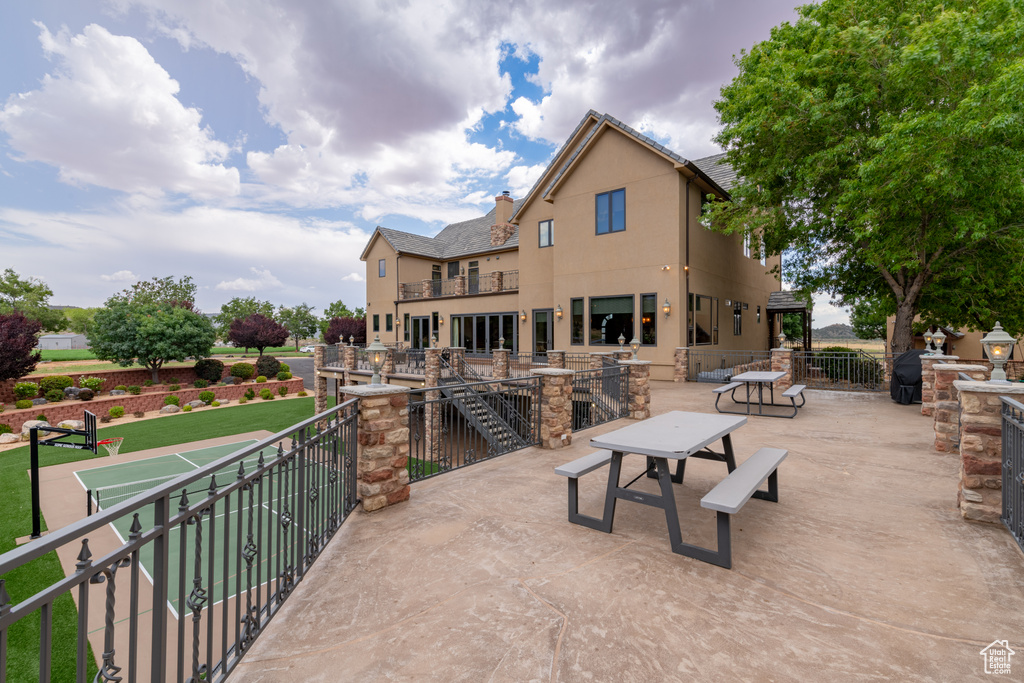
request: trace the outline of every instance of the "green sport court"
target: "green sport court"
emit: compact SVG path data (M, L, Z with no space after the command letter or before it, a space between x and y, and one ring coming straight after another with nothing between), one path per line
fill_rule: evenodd
M88 491L92 492L93 508L108 508L141 492L160 485L176 477L200 468L257 442L249 440L240 442L162 455L146 459L74 471L75 476L83 487L83 505ZM211 606L225 598L224 582L228 581L228 597L234 596L239 570L242 574L241 588L245 589L246 564L240 559L242 547L246 544L249 519L246 493L240 510L238 492L217 503L212 521L208 514L202 519L201 566L202 587L207 590ZM284 494L275 485L272 499L262 501L252 521L253 539L261 548L274 548L274 553L263 552L259 574L263 583L280 572L276 549L280 547L281 510L296 510L296 492L293 484ZM168 600L176 615L186 608L182 599L192 590L195 573L196 525L184 525L186 538L182 539L182 524L170 528L169 587ZM189 504L194 505L207 495L210 479L202 479L193 483L187 491ZM268 447L247 457L244 461L245 472L251 472L257 465L260 454L270 463L277 455L276 447ZM130 514L115 520L111 525L122 543L128 539L134 516ZM238 477L239 463L235 463L214 474L218 487L231 483ZM151 581L153 566L153 544L146 544L140 551L141 567ZM137 511L143 529L153 528L153 507L150 503ZM208 579L211 558L213 563L215 581L211 584ZM177 508L180 492L171 501L172 515ZM223 572L226 551L229 572ZM254 563L252 574L255 585L257 568ZM184 596L179 595L179 586L184 587ZM318 479L326 484L327 477Z

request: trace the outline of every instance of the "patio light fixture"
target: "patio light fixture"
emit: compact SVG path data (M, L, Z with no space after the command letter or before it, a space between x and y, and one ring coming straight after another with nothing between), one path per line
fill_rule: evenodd
M524 322L527 320L527 315L525 311L526 310L522 310L520 317L521 321Z
M349 345L352 346L354 346L354 335L350 335L349 341Z
M630 346L632 353L632 360L636 361L638 358L637 354L641 344L639 340L635 336L630 342Z
M618 341L620 347L619 350L620 352L625 350L624 347L625 339L624 335L620 333L620 334L617 341Z
M561 320L563 316L563 311L562 306L558 305L555 311L555 314L558 319Z
M779 344L779 348L782 348L787 338L785 334L785 333L780 331L779 336L778 334L777 339Z
M381 384L381 379L380 372L388 349L381 343L378 334L372 343L367 347L367 351L370 355L370 360L373 373L371 380L371 384Z
M942 331L942 327L937 327L936 331L933 335L933 339L935 347L935 355L942 355L944 351L943 347L946 337L946 336Z
M991 375L990 383L1004 384L1008 382L1003 367L1008 359L1016 340L1005 332L998 321L996 323L994 329L980 341L989 359L994 365Z
M431 340L432 344L432 348L438 348L438 338L436 334L434 334Z
M671 307L670 303L667 298L666 298L663 304L662 308L666 318L670 317L669 316L671 311Z
M439 325L445 325L443 315L439 315L438 322Z
M923 333L923 337L926 344L925 350L927 355L934 355L935 351L933 344L934 336L930 328Z

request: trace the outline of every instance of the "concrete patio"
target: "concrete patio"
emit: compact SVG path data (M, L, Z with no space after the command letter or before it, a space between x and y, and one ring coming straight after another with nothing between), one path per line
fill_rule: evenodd
M552 472L555 466L589 452L590 437L626 425L625 420L576 434L572 447L558 451L527 449L413 485L410 501L375 513L354 512L230 679L234 681L438 680L443 681L896 680L986 680L980 650L997 638L1024 648L1024 557L1004 527L963 522L956 505L959 458L933 452L932 419L920 416L920 407L896 405L887 396L808 391L807 407L793 421L753 417L733 435L738 462L763 445L787 448L790 456L779 469L780 503L753 500L733 519L733 570L727 570L671 553L663 514L655 509L620 501L612 535L569 524L566 511L566 481ZM698 505L701 497L725 476L725 464L695 459L687 467L685 484L676 487L684 541L714 546L715 516ZM652 382L653 413L675 410L714 412L710 385ZM606 468L581 479L581 511L596 515L608 474ZM623 483L642 471L644 459L631 455L625 463ZM656 491L656 482L644 479L633 486ZM1013 671L1024 671L1024 651Z

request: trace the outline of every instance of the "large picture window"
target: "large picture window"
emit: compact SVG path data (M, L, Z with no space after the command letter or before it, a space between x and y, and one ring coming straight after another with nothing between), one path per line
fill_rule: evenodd
M625 231L625 189L620 189L613 191L596 195L596 234L604 234Z
M585 343L584 326L584 302L582 298L571 299L571 344L576 345L581 345Z
M718 299L707 296L689 294L689 344L694 345L709 345L718 343L718 320L717 309Z
M539 221L539 247L549 247L553 245L553 220Z
M627 342L634 337L633 327L634 303L632 296L618 296L614 297L591 297L590 302L590 345L619 345L618 338L622 334Z
M640 340L643 345L657 345L657 298L656 294L643 294L641 297L641 333Z

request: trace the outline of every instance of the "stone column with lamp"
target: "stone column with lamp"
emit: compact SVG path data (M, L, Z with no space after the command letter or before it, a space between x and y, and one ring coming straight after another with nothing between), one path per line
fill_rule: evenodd
M355 381L350 374L356 369L357 364L356 359L356 349L354 345L354 336L350 336L350 340L349 345L342 347L339 351L342 360L342 364L345 371L345 385L354 385Z
M509 362L510 350L504 347L504 338L499 339L500 347L492 350L492 377L497 380L509 379Z
M975 381L983 382L988 379L988 368L982 365L935 363L933 367L934 373L934 384L933 419L935 438L935 451L942 453L956 453L958 449L960 434L960 419L959 396L955 383L963 373Z
M362 386L344 388L346 398L358 398L357 438L358 442L357 469L358 491L365 512L371 512L407 500L410 494L408 469L409 441L408 388L392 385L372 384Z
M388 349L380 342L379 335L376 335L374 340L366 349L373 373L370 384L374 385L381 384L381 372L387 355Z
M946 337L940 328L933 334L930 329L923 334L926 344L926 354L921 356L922 370L922 397L921 414L927 416L933 416L935 398L934 389L935 377L934 364L939 363L954 363L960 359L956 356L946 356L941 353L942 345Z
M540 413L540 447L546 449L558 449L572 444L572 412L573 370L545 368L532 370L532 374L540 376L541 380Z
M629 372L628 387L628 404L629 418L635 420L641 420L649 418L651 414L651 408L650 371L651 361L633 360L620 361L620 365L627 367Z
M435 388L441 385L441 348L432 347L424 350L425 361L424 384L427 389L424 396L425 402L423 406L424 422L424 448L423 459L432 463L438 462L441 454L442 419L443 411L439 403L435 402L441 397L441 392Z
M387 348L385 355L381 373L383 377L383 381L387 382L389 377L395 373L395 349L391 348Z

